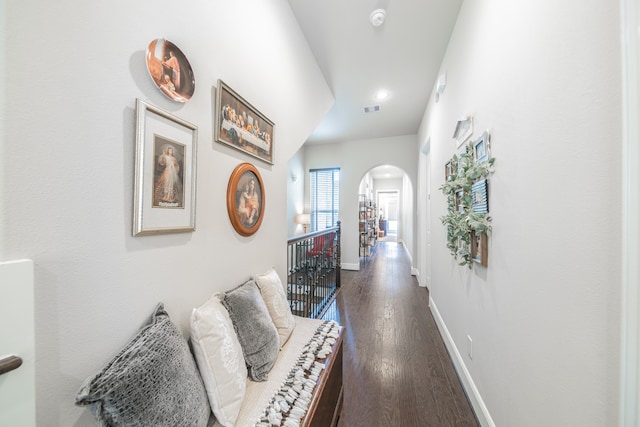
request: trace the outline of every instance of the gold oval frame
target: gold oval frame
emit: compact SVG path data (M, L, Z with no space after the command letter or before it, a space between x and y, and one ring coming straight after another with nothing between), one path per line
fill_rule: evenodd
M233 171L229 180L227 191L227 209L230 221L237 233L243 236L251 236L259 229L263 218L266 204L266 198L264 186L262 178L256 167L250 163L245 162L238 165ZM248 193L250 190L250 183L252 176L256 177L255 182L257 189L254 187L253 191L258 193L257 195ZM258 206L255 213L253 211L255 201L247 200L247 195L250 199L257 198ZM246 195L242 190L246 184L248 187ZM241 205L243 196L245 199L245 204Z

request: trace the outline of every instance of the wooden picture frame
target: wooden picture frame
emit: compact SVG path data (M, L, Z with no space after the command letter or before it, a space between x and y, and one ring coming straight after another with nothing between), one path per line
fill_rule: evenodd
M471 233L471 258L473 262L478 264L483 267L488 267L488 237L486 233L477 233L473 230Z
M137 98L136 103L136 135L133 228L133 236L167 233L195 231L197 130L196 126Z
M260 174L254 165L245 162L238 165L233 171L229 180L227 192L227 209L229 217L233 227L237 233L243 236L249 236L254 234L259 228L263 219L266 199L264 185Z
M451 159L446 163L445 168L445 182L447 182L451 180L451 176L454 175L454 164L453 159Z
M221 80L218 80L216 93L217 97L214 120L215 136L215 141L227 145L270 164L274 164L274 123L265 116Z
M457 121L456 127L454 131L453 138L456 142L456 147L460 147L473 133L473 119L470 115L461 119Z
M461 214L465 214L464 197L464 189L457 189L455 193L455 211Z

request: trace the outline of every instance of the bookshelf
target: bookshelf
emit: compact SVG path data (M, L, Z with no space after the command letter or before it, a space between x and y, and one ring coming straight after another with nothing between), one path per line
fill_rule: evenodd
M370 257L376 245L378 236L377 229L377 215L376 204L362 193L359 197L359 257Z

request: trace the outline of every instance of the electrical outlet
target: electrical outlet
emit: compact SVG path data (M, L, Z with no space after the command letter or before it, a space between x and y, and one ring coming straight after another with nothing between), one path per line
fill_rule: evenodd
M473 359L473 341L469 334L468 336L467 334L467 352L470 359Z

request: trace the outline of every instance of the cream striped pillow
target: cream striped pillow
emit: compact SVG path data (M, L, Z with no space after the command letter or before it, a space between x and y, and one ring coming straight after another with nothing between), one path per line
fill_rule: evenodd
M275 269L272 268L263 274L257 275L254 279L259 288L273 322L277 328L280 339L280 345L283 346L289 338L295 326L295 321L289 305L284 287Z

